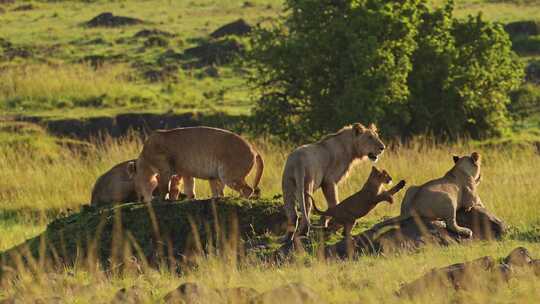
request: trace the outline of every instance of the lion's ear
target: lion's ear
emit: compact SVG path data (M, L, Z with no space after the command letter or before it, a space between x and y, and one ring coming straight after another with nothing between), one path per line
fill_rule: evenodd
M129 161L127 164L127 172L128 176L130 179L134 177L136 173L136 162L134 161Z
M375 172L380 173L380 172L376 166L372 166L372 172Z
M459 161L460 157L455 155L454 154L453 159L454 163L457 163Z
M354 123L353 126L353 130L355 135L359 135L365 132L366 128L360 123Z
M374 132L378 132L378 129L374 123L370 123L369 128L371 130Z
M473 160L475 164L477 164L481 162L481 157L479 153L475 152L474 151L471 155L471 157Z

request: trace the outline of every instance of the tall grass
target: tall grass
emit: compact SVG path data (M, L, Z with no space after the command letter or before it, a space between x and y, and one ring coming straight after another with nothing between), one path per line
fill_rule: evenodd
M359 261L331 262L309 258L281 266L262 263L256 259L248 259L238 263L215 255L198 260L197 267L185 269L181 277L162 269L158 271L145 268L139 271L107 276L102 271L76 267L53 274L43 272L38 274L22 273L18 280L5 282L0 297L14 297L24 302L40 299L48 302L57 297L66 302L109 302L115 291L123 287L137 286L146 302L159 302L162 297L182 282L195 281L215 288L247 286L262 292L286 283L301 282L311 287L332 303L349 303L354 300L369 303L396 303L404 301L393 295L401 283L410 281L432 268L488 255L503 257L516 245L524 245L540 258L540 244L528 241L527 235L537 237L540 220L537 204L540 190L535 183L534 175L538 173L540 157L532 148L474 148L466 144L452 145L437 145L428 140L417 140L406 146L396 146L384 154L377 166L388 170L395 180L406 179L409 185L422 183L445 173L452 165L452 153L462 155L477 149L483 156L483 178L479 191L486 206L512 226L510 236L502 241L444 248L428 247L414 254L400 254L387 257L363 257ZM88 202L93 183L97 177L115 164L136 157L141 147L141 142L136 136L118 140L106 139L95 142L96 149L86 154L66 151L56 159L44 161L38 157L30 157L20 150L0 149L0 165L3 175L0 181L0 250L9 248L40 232L55 213L49 210L76 209ZM494 298L501 302L514 301L522 303L540 298L538 279L520 279L494 290L491 295L485 292L453 293L441 300L437 291L410 303L453 303L465 299L477 303L489 302ZM280 181L283 164L292 147L280 147L265 142L255 141L265 160L265 169L261 186L264 197L280 194ZM365 162L358 165L339 187L341 199L358 190L367 178L371 163ZM395 205L382 204L360 222L361 228L386 216L397 215L401 192ZM197 181L197 195L203 198L211 195L206 181ZM318 192L315 198L321 206L325 202ZM227 189L226 195L238 195ZM529 278L527 271L522 276Z

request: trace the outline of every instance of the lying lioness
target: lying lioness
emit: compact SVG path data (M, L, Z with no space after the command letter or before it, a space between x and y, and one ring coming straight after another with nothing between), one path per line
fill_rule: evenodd
M463 208L468 209L475 205L483 205L476 191L476 188L480 181L481 171L481 155L474 151L470 156L466 156L462 157L454 156L455 165L443 177L432 180L420 186L410 186L406 193L401 206L401 214L397 217L388 220L373 226L372 230L376 230L388 225L394 224L411 217L416 216L434 220L443 220L446 224L446 228L459 234L466 237L472 237L472 230L459 226L456 221L456 211Z
M317 208L312 196L308 192L307 195L312 200L315 213L321 215L331 217L333 221L344 226L343 235L347 238L351 238L351 231L357 219L363 217L373 209L379 202L386 201L393 204L393 195L402 189L405 185L405 181L403 180L389 190L384 191L384 184L390 184L392 179L386 170L379 171L374 165L370 174L361 190L345 199L344 201L333 207L331 207L325 211L322 211Z

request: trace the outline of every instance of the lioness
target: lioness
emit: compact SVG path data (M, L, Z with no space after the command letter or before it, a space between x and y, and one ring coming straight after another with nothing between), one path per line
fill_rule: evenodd
M99 206L107 204L133 202L137 200L137 197L133 180L129 173L128 167L135 164L135 160L129 160L116 165L98 178L94 185L91 196L91 206ZM149 190L152 191L157 187L158 181L155 175L149 179Z
M300 234L308 234L310 225L309 217L311 208L310 203L306 203L305 192L311 194L321 186L329 208L336 206L338 199L337 183L344 177L357 160L363 160L368 158L375 162L386 147L379 137L375 125L371 124L368 129L358 122L342 129L336 133L327 136L318 142L301 146L295 150L289 155L285 165L282 180L282 187L284 202L284 206L288 220L286 240L292 239L295 235L298 218L294 202L299 202L302 218L298 229Z
M198 178L210 180L214 197L223 193L223 184L237 191L244 197L250 197L253 192L258 190L258 185L262 176L264 166L262 157L248 142L238 135L226 130L207 127L188 127L168 130L158 130L152 133L145 142L136 164L130 170L134 176L135 188L140 200L148 203L152 200L151 181L153 175L158 174L162 177L159 182L158 187L161 198L164 199L168 189L168 181L173 172L183 177L190 178ZM256 163L256 169L254 189L247 185L245 178Z
M454 166L442 177L428 182L420 186L412 186L407 190L401 206L401 211L400 216L385 221L373 226L372 230L376 230L388 225L396 223L413 216L423 217L429 219L438 220L442 219L446 224L447 229L466 237L472 237L472 232L470 229L458 226L456 219L456 211L462 208L470 208L476 204L482 204L480 199L476 191L476 187L480 180L481 172L481 157L479 153L474 152L469 156L462 157L454 156Z
M368 214L379 202L386 201L392 204L394 200L392 196L402 189L405 185L405 181L401 180L398 184L388 190L384 190L384 184L391 184L392 180L391 176L384 170L380 171L374 165L370 174L366 182L360 191L350 196L334 207L329 208L325 211L318 210L313 198L310 194L306 193L310 198L313 204L314 209L317 214L330 217L337 223L344 226L343 234L345 238L351 238L351 230L358 219Z

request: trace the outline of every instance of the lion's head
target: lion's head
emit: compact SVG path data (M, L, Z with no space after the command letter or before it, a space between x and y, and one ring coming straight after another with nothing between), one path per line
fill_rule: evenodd
M133 179L133 181L137 195L138 201L149 203L151 202L154 189L158 186L158 175L144 165L140 158L135 161L128 163L127 172L128 170L128 176Z
M378 185L387 184L391 184L392 182L392 178L386 170L380 170L374 166L373 166L371 172L369 176L369 180Z
M461 157L457 156L452 156L455 164L454 168L473 178L477 183L480 181L481 173L481 157L479 153L474 152L469 156L465 156Z
M363 157L367 156L371 161L376 162L381 154L382 154L385 148L384 144L379 137L377 128L374 124L370 124L367 128L360 123L356 123L352 125L353 135L353 141L352 141L354 149L358 157Z

